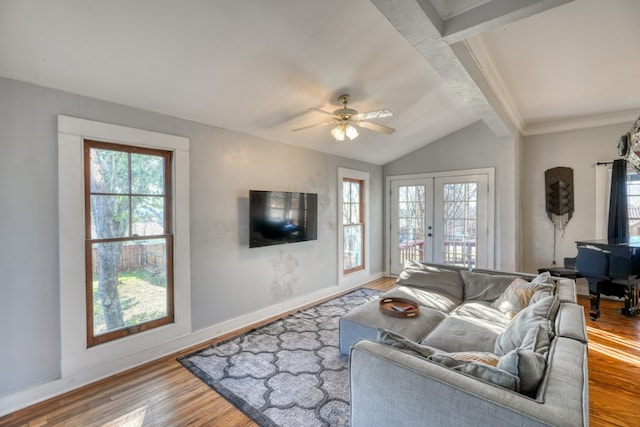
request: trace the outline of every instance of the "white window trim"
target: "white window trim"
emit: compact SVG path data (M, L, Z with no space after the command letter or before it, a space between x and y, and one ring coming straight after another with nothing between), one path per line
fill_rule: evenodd
M191 329L189 198L189 139L181 137L60 115L58 119L58 151L60 267L61 366L61 376L76 384L92 381L162 355L168 342L189 334ZM174 153L173 162L174 298L175 319L174 323L88 348L86 341L86 319L84 242L85 238L84 215L83 142L84 138L168 150Z
M355 286L361 284L370 279L370 235L369 231L370 225L370 218L369 214L370 208L369 200L370 182L370 176L368 172L361 171L344 168L338 168L338 222L338 282L340 286ZM364 269L359 270L346 274L344 272L344 240L343 242L344 231L342 222L343 200L343 180L346 178L361 180L364 182L364 192L363 196L364 212Z

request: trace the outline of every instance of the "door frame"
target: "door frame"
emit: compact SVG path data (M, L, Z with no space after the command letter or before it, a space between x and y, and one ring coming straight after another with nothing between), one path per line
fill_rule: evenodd
M492 269L495 265L495 172L495 168L491 167L487 168L482 168L439 172L397 175L391 175L386 177L385 190L385 266L385 272L387 276L391 276L391 189L392 181L400 180L427 179L443 178L450 177L458 177L476 175L487 175L487 223L488 227L487 236L487 268Z

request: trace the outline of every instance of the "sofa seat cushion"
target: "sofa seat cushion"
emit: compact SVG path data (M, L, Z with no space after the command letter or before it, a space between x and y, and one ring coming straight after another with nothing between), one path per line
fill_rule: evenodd
M510 322L510 319L497 309L493 307L489 301L471 300L473 301L465 301L458 306L453 312L454 315L462 318L466 318L470 321L482 326L500 333L507 327Z
M396 318L381 313L379 309L379 300L376 299L358 307L340 318L339 323L339 345L341 354L348 354L351 346L356 342L362 339L376 340L379 328L383 328L394 332L414 341L419 342L437 326L446 315L440 311L427 307L420 306L419 315L413 318Z
M406 285L423 288L448 294L458 299L463 299L463 283L460 274L457 270L452 270L437 266L423 264L419 262L411 260L406 260L403 269L396 282L399 285Z
M461 317L454 314L450 314L424 339L420 343L427 346L433 347L446 352L465 352L469 351L488 352L494 352L495 342L500 332L500 329L487 328L485 322L478 322L473 319L466 317Z
M458 306L461 302L461 300L449 294L412 286L398 286L382 294L382 298L395 297L406 298L415 301L422 307L426 307L446 313L450 312Z

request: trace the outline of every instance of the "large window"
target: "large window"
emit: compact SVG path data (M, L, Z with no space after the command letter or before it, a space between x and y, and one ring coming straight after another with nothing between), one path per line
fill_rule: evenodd
M84 146L85 194L85 233L87 237L85 247L87 319L87 345L91 346L173 322L174 318L173 297L173 238L171 226L171 179L172 151L161 150L86 140Z
M364 208L363 203L364 181L356 179L344 178L342 183L343 187L342 215L343 227L343 272L345 274L364 269Z

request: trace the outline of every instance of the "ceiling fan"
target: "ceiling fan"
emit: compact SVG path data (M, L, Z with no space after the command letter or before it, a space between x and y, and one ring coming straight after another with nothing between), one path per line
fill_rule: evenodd
M387 134L392 134L396 129L367 121L372 119L385 118L393 116L393 112L388 109L383 109L360 113L353 109L347 107L350 98L350 94L343 94L337 100L343 104L343 108L337 109L333 113L316 108L309 108L332 117L327 122L316 124L294 129L291 131L298 131L310 128L335 124L336 126L331 132L332 136L339 141L344 141L346 136L350 141L354 139L359 135L356 126Z

